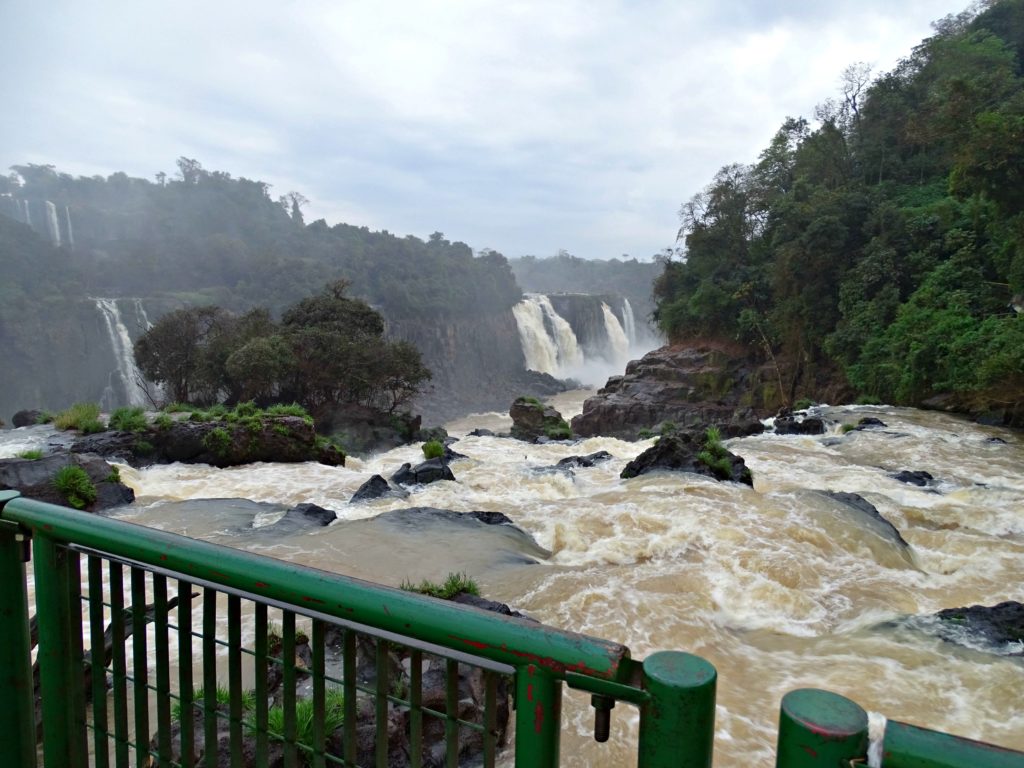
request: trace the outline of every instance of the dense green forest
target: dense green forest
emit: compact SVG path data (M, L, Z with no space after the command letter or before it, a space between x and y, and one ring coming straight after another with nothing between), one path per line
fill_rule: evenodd
M814 121L788 118L754 164L724 166L706 188L681 206L680 247L656 282L656 320L673 341L716 337L737 340L781 369L792 398L830 390L912 405L954 391L960 407L1021 413L1024 396L1024 320L1013 309L1024 286L1024 0L994 0L934 23L935 32L889 73L874 74L866 64L854 64L843 73L839 96L817 107Z
M73 223L74 249L64 248L60 273L85 295L152 296L160 294L190 304L214 304L239 311L262 305L275 314L316 291L328 280L344 278L350 282L352 294L369 302L389 319L470 317L509 309L522 295L503 255L489 250L475 256L469 246L435 233L426 240L342 224L330 227L322 219L306 225L301 211L306 199L294 191L275 200L267 184L204 169L196 159L180 158L176 175L158 174L153 182L117 172L107 177L73 177L48 165L16 165L10 177L0 177L0 194L30 201L50 201L63 211L67 206ZM39 299L38 288L56 273L27 256L5 268L4 300ZM28 227L7 222L0 235L4 252L28 253L31 249L16 241L33 237ZM47 291L63 293L61 284L50 283Z

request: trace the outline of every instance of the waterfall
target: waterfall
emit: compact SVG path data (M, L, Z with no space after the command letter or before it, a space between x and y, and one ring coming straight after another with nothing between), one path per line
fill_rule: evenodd
M631 348L637 344L637 335L634 315L629 300L624 297L622 310L624 330Z
M558 368L558 352L555 342L549 335L544 323L544 314L540 304L532 297L528 297L513 307L527 369L555 375Z
M58 220L56 207L52 201L45 201L46 220L48 233L52 243L59 247L61 244L61 237L59 221Z
M116 368L110 372L110 380L103 394L101 405L105 410L112 410L120 405L145 406L150 402L143 384L144 380L134 360L132 341L115 300L111 299L93 298L94 302L102 314L116 362ZM115 389L115 380L118 385Z
M72 247L74 246L72 224L69 207L65 205L65 215L67 239L68 245Z
M30 212L30 208L28 200L23 201L24 217L24 223L29 226L32 226L31 216Z
M602 301L601 306L604 317L606 331L608 337L609 347L606 353L606 357L611 353L610 361L623 365L629 360L630 348L630 341L618 319L607 304Z

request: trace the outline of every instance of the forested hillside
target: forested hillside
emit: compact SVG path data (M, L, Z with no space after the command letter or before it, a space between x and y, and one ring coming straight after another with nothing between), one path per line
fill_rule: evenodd
M1024 275L1024 0L995 0L935 23L936 35L922 42L890 73L874 73L864 64L852 64L843 75L840 95L818 106L813 120L788 118L754 165L729 165L681 208L680 250L655 283L657 321L675 342L711 337L742 341L754 354L777 364L792 398L841 392L898 403L942 402L1018 423L1024 420L1024 319L1018 315Z

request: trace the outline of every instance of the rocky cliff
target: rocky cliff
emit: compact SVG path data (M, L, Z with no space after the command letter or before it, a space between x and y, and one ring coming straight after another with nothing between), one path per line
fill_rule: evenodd
M681 428L718 424L742 430L744 424L776 412L783 402L776 373L771 367L751 362L741 351L711 343L691 346L677 345L661 347L629 363L623 376L612 377L596 395L586 400L581 414L572 420L572 432L584 436L603 435L635 440L643 429L653 429L664 422L672 422Z

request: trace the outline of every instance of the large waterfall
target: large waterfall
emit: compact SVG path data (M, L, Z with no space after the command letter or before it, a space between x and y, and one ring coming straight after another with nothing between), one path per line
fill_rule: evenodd
M46 201L45 206L47 231L52 243L59 247L61 244L61 238L60 225L58 220L56 207L51 201Z
M616 297L579 294L561 294L550 296L539 294L526 294L523 300L513 308L527 368L561 378L571 378L586 384L601 384L611 375L622 373L628 361L641 356L658 344L652 334L639 334L629 301Z
M117 366L110 372L109 379L101 400L101 407L108 411L122 405L145 406L149 404L149 398L145 385L144 379L135 362L132 339L124 323L115 299L95 298L93 300L102 315ZM141 302L137 301L137 306L141 311Z

